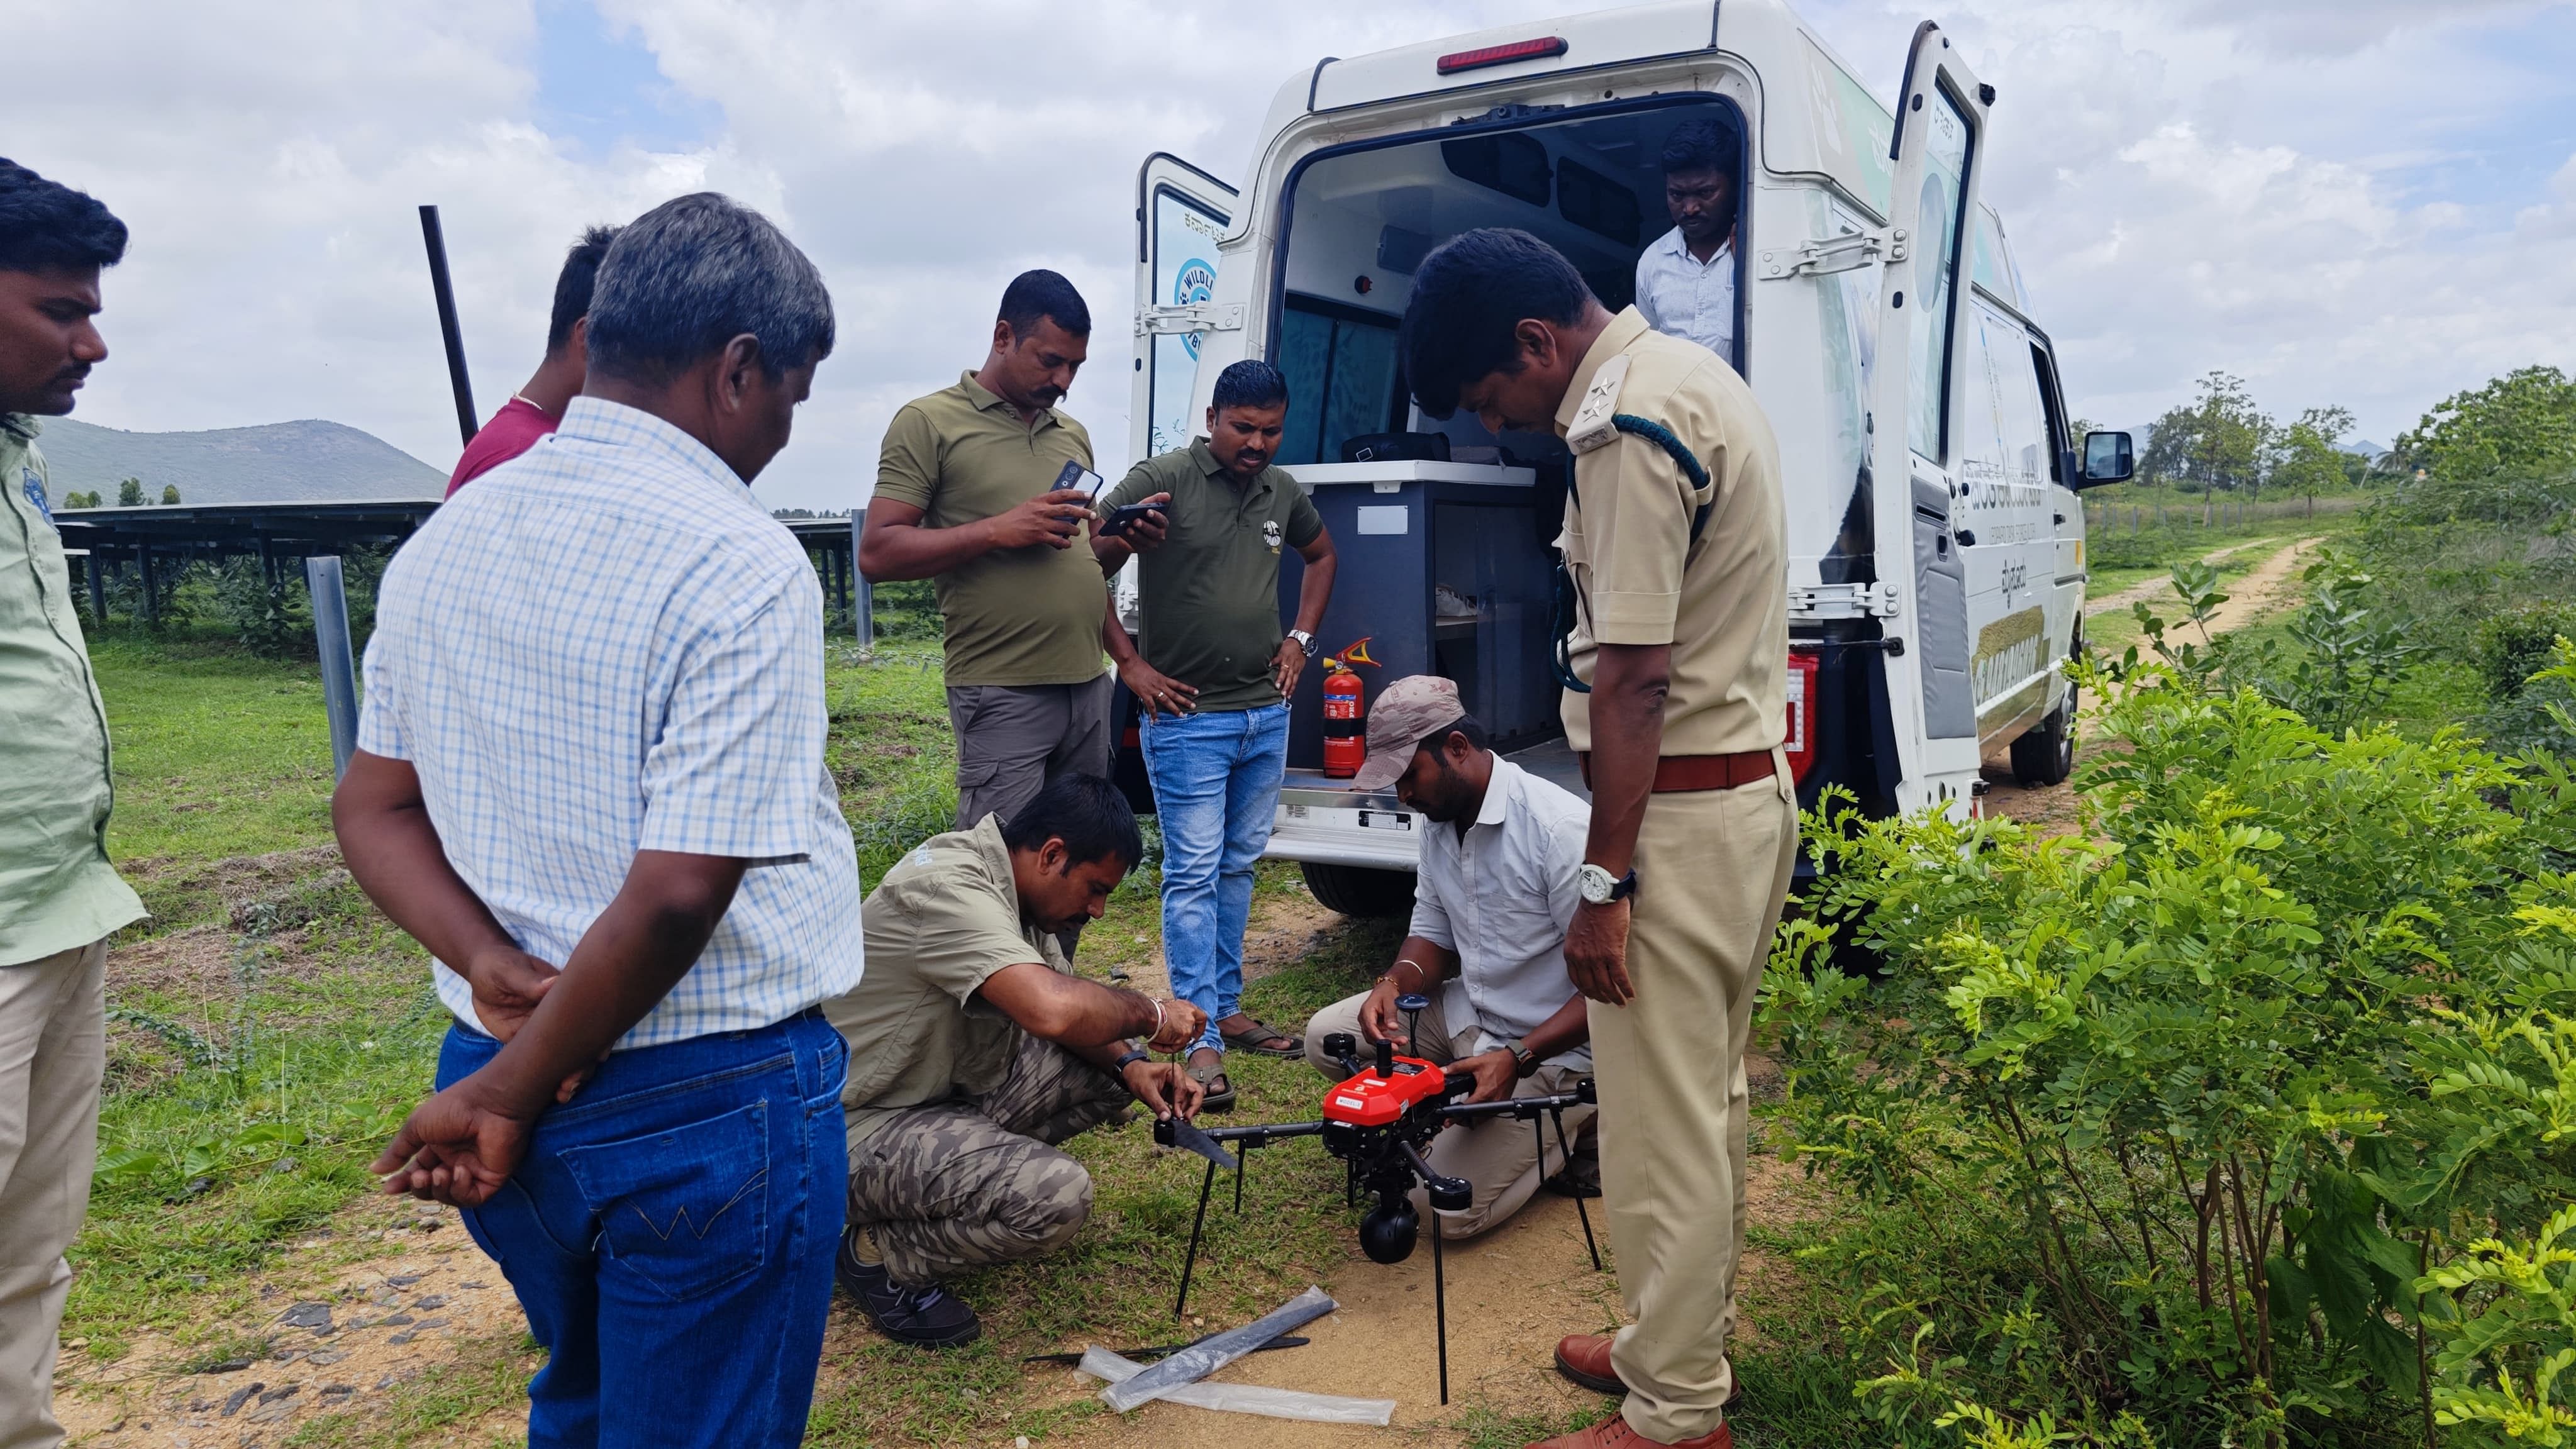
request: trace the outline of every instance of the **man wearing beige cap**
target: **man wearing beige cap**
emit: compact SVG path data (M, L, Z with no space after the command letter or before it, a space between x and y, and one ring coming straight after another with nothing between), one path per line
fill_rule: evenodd
M1475 1075L1474 1102L1567 1092L1592 1071L1586 1004L1568 978L1562 946L1579 900L1578 882L1590 812L1581 799L1497 756L1450 679L1414 675L1385 686L1369 714L1366 758L1353 783L1360 790L1394 792L1437 827L1423 835L1409 935L1371 989L1326 1008L1309 1021L1303 1037L1310 1062L1336 1080L1345 1070L1323 1056L1323 1036L1340 1031L1402 1044L1408 1033L1396 999L1411 992L1430 997L1408 1054ZM1427 1153L1434 1169L1473 1184L1469 1208L1441 1216L1446 1237L1471 1237L1508 1219L1587 1137L1595 1109L1579 1105L1563 1116L1565 1139L1549 1134L1544 1149L1526 1123L1492 1118L1445 1127ZM1560 1191L1591 1193L1587 1184L1560 1182ZM1431 1211L1418 1189L1416 1211Z

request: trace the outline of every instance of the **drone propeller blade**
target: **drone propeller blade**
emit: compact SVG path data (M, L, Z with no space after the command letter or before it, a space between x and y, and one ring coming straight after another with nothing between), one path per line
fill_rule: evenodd
M1221 1145L1205 1131L1185 1119L1173 1117L1158 1123L1157 1140L1167 1135L1161 1129L1168 1126L1169 1144L1196 1153L1218 1167L1239 1171L1241 1166L1239 1159Z

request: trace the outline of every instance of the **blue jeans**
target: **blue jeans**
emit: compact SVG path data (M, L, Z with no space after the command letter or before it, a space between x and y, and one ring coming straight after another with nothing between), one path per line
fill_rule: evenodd
M845 1215L846 1144L839 1096L847 1070L846 1046L817 1009L761 1029L714 1035L613 1054L572 1100L540 1116L527 1157L489 1202L462 1215L471 1236L507 1275L549 1360L530 1385L529 1446L796 1446L804 1433L834 1280L833 1260ZM442 1089L493 1059L500 1043L459 1024L445 1038L436 1081Z
M1145 718L1141 731L1142 753L1153 789L1164 845L1162 898L1164 950L1174 995L1206 1010L1209 1025L1199 1045L1223 1052L1217 1022L1240 1011L1242 948L1251 905L1254 866L1270 840L1285 764L1289 719L1285 704L1246 710Z

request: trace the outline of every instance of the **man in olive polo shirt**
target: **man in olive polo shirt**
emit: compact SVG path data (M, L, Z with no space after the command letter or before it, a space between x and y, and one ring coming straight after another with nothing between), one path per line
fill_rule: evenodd
M64 1434L51 1409L58 1329L72 1275L63 1255L83 1224L94 1159L104 1056L103 977L106 937L146 911L108 861L105 836L113 798L108 727L73 605L64 548L53 524L35 415L68 415L88 374L108 353L93 318L101 309L100 270L122 259L128 229L95 200L0 158L0 718L9 722L0 744L0 1445L59 1445Z
M1600 1110L1602 1180L1623 1298L1635 1321L1616 1335L1576 1334L1558 1344L1557 1366L1579 1384L1628 1395L1620 1418L1546 1443L1568 1449L1731 1445L1723 1409L1734 1383L1726 1350L1736 1311L1736 1270L1745 1239L1746 1032L1797 850L1796 793L1785 762L1786 538L1777 441L1752 391L1725 361L1697 343L1652 331L1637 308L1609 314L1562 255L1524 231L1484 228L1451 239L1418 268L1398 343L1409 388L1427 417L1470 411L1491 431L1557 431L1576 459L1560 541L1577 595L1571 667L1586 689L1565 694L1562 719L1594 795L1564 960L1574 986L1587 998Z
M1049 780L1068 771L1108 774L1110 682L1102 654L1108 594L1100 571L1085 547L1089 496L1053 487L1067 462L1093 467L1092 445L1082 424L1056 410L1087 355L1090 313L1071 283L1055 272L1035 269L1014 279L1003 295L987 360L952 386L904 405L889 424L859 550L858 568L872 582L933 578L945 626L945 685L959 752L957 826L966 829L990 813L1008 818Z
M1272 466L1289 398L1284 377L1267 362L1244 360L1220 373L1207 416L1209 437L1141 463L1101 502L1103 520L1127 503L1160 502L1165 508L1162 530L1099 538L1093 549L1109 572L1139 548L1143 653L1115 626L1103 633L1120 674L1144 710L1140 742L1162 829L1164 950L1175 994L1205 1010L1210 1022L1190 1061L1215 1111L1232 1104L1222 1060L1227 1044L1268 1056L1300 1057L1303 1043L1241 1011L1242 948L1253 888L1253 868L1269 840L1285 765L1289 699L1316 642L1337 567L1333 543L1304 489L1285 471ZM1295 626L1282 637L1278 600L1281 548L1294 548L1305 562Z

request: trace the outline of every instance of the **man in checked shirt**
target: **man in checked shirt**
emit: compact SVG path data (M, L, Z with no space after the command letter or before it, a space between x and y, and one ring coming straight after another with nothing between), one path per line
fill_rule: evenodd
M389 1188L463 1207L468 1230L508 1276L550 1361L529 1387L531 1444L795 1445L804 1433L843 1220L845 1046L816 1006L858 982L862 955L854 849L825 764L820 589L800 547L746 486L781 448L835 332L830 299L813 264L762 216L703 193L665 203L624 229L601 265L590 310L588 378L548 445L498 467L450 500L388 567L367 657L359 748L333 801L338 837L353 875L390 917L431 951L438 995L454 1016L431 1099L416 1108L376 1165Z

